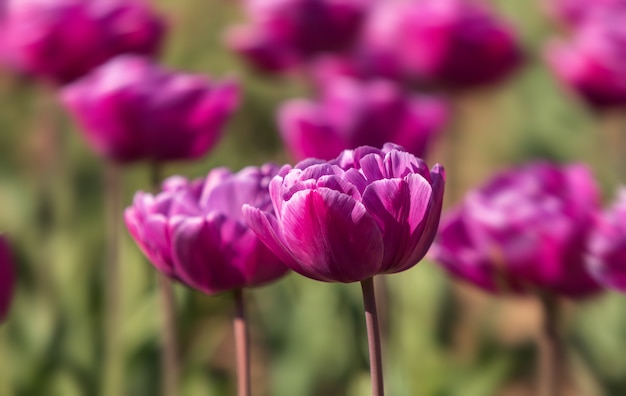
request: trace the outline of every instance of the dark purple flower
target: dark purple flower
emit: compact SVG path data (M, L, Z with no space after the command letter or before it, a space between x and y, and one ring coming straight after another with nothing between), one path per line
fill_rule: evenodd
M549 65L558 78L568 87L579 95L590 105L598 109L626 105L626 24L623 23L626 17L626 7L619 12L598 13L592 18L587 19L576 31L574 36L569 43L561 41L553 41L547 48L546 54Z
M589 243L589 255L587 259L588 266L591 273L597 280L608 287L624 292L626 291L626 189L622 187L617 199L611 207L607 209L597 222L591 235Z
M435 257L451 274L493 293L502 292L520 293L533 292L547 292L574 298L584 297L599 291L600 287L585 269L586 242L599 206L598 192L589 170L583 165L558 166L541 162L508 171L497 176L484 186L469 193L460 205L444 216L433 251Z
M288 269L257 237L247 226L242 215L242 205L247 204L265 211L272 211L268 187L270 180L278 171L277 165L267 164L260 168L248 167L235 174L224 168L213 169L206 178L190 181L181 177L172 177L163 182L163 191L155 195L139 192L135 196L133 205L125 210L125 219L128 230L143 252L157 269L165 274L207 294L213 294L233 289L256 286L275 280L287 273Z
M328 160L340 154L343 150L365 145L381 147L387 142L392 142L402 146L410 153L420 157L424 156L429 144L446 123L448 116L448 109L443 101L426 97L409 96L393 83L381 80L363 83L350 79L344 78L335 80L324 88L321 99L317 102L299 99L286 102L279 111L279 125L281 134L292 156L297 160L313 157Z
M0 323L6 318L8 312L12 297L14 285L14 276L13 263L8 242L4 236L0 234Z
M163 20L147 4L140 0L33 0L12 2L5 16L2 45L5 56L20 70L57 83L63 84L77 79L114 56L127 53L154 55L159 49L165 29Z
M281 71L320 53L342 51L350 48L358 36L367 8L367 3L361 0L251 0L246 3L251 22L250 26L238 27L228 35L229 45L259 69L267 71Z
M154 64L148 58L126 55L115 58L98 68L94 72L64 88L61 94L65 103L81 125L88 141L99 154L118 162L127 162L147 159L157 161L191 159L200 157L213 147L219 138L224 124L238 104L238 87L233 81L219 83L210 81L205 76L167 71Z
M444 187L444 170L437 164L430 172L425 163L398 146L388 144L381 150L367 146L345 151L333 161L305 160L292 168L287 164L269 184L274 212L244 205L244 215L250 226L267 246L295 271L307 277L326 282L352 282L365 280L377 274L394 273L409 269L424 257L435 235L441 210Z

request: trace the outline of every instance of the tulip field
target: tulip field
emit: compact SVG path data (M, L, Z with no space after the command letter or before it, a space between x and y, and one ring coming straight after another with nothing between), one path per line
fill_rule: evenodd
M626 396L626 141L626 0L234 0L7 0L0 3L0 396L390 396Z

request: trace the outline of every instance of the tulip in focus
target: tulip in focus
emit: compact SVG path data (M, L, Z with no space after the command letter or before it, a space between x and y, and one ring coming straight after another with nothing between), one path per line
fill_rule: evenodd
M599 282L608 287L618 290L622 292L626 292L626 189L622 188L615 203L609 208L604 213L597 222L591 235L589 245L589 255L587 260L589 269L592 274Z
M247 0L246 8L251 21L249 25L234 27L227 36L228 45L260 70L272 72L283 71L294 66L303 61L322 53L344 51L350 48L358 37L367 9L367 2L359 0Z
M473 0L424 0L411 3L404 13L400 23L396 24L398 31L392 36L397 38L393 44L399 54L404 69L424 82L457 90L492 84L498 82L508 76L521 64L523 56L514 29L495 15L480 2Z
M2 42L4 57L9 59L10 63L22 71L59 84L64 84L79 78L116 55L131 53L152 56L158 51L165 31L164 20L143 0L35 0L27 1L15 0L9 3L4 22Z
M4 321L7 315L12 297L14 285L14 279L13 264L9 247L8 242L4 236L0 234L0 322Z
M561 166L540 162L502 173L481 188L470 192L459 206L444 216L433 251L434 257L451 274L490 292L528 293L535 292L574 298L586 297L600 290L600 286L588 273L585 268L586 244L595 217L599 208L598 192L589 170L582 165Z
M244 205L244 215L250 226L265 243L295 271L309 278L329 282L350 282L363 281L376 275L400 272L411 268L424 257L434 238L440 217L444 187L443 167L437 165L430 171L422 160L393 144L386 144L382 150L366 146L344 151L333 161L304 160L292 168L287 164L270 183L270 191L274 212Z
M129 55L124 55L111 60L83 78L65 87L62 91L62 98L69 109L80 123L88 141L98 153L105 157L122 163L140 160L158 161L192 159L200 157L215 145L221 134L222 127L238 104L238 87L233 81L213 82L203 76L169 71L161 68L146 58Z
M317 102L301 99L289 101L283 105L279 112L279 125L281 134L289 151L297 161L312 157L328 160L340 154L343 150L365 145L381 147L387 142L392 142L402 146L411 154L422 157L435 136L442 130L448 118L448 110L444 102L434 98L411 96L402 92L400 88L393 83L380 80L362 83L346 78L338 78L324 87L321 99Z
M565 85L580 96L591 106L599 110L613 107L626 105L626 25L624 21L626 17L626 7L619 10L603 13L596 13L595 17L587 19L576 31L570 42L554 41L548 45L546 54L549 65L558 78Z
M268 189L269 180L278 172L278 166L267 164L260 168L248 167L235 174L222 167L211 171L205 179L189 181L181 177L172 177L163 182L163 190L155 195L139 192L135 196L133 205L125 210L125 219L129 232L145 254L156 268L163 273L209 295L240 288L256 286L275 280L285 275L288 269L257 237L244 221L241 208L247 204L264 211L272 211L272 206Z

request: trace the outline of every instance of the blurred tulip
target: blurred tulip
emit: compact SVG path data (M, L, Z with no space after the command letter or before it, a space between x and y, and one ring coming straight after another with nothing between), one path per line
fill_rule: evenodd
M138 56L124 55L111 60L83 78L65 87L61 92L64 102L82 126L87 139L98 153L117 162L127 162L147 159L157 161L191 159L200 157L215 145L221 134L222 127L238 104L238 87L232 80L222 83L210 82L205 76L172 72L162 69L147 59Z
M334 158L344 150L366 145L381 147L387 142L392 142L403 146L410 153L420 157L424 156L429 145L433 139L446 123L448 116L448 110L444 102L434 98L410 96L404 93L393 83L380 80L367 83L360 83L355 80L343 78L335 80L324 87L321 100L316 102L299 99L286 102L279 111L279 125L281 134L292 156L297 160L313 157L328 160Z
M615 7L621 7L626 5L626 0L544 0L545 6L548 12L558 20L568 26L575 27L581 24L591 15L597 12L601 12L612 9Z
M403 68L425 83L438 85L453 89L466 89L495 83L510 75L522 62L523 56L513 28L496 16L481 3L473 0L425 0L406 4L398 5L401 9L401 16L398 21L391 17L386 28L377 29L394 40L386 42L393 46L392 51L397 51Z
M268 187L269 181L278 171L278 166L267 164L260 168L248 167L235 174L224 168L215 169L204 179L189 181L181 177L172 177L163 182L163 191L156 195L139 192L135 196L133 205L125 210L125 219L129 232L147 257L157 269L167 275L207 294L213 294L229 290L260 285L277 279L286 274L288 268L273 254L266 247L246 225L241 210L242 205L247 204L265 211L272 211Z
M582 165L558 166L547 163L534 163L521 168L504 172L481 188L469 193L461 204L444 217L433 251L435 257L451 274L493 293L503 292L522 293L540 291L575 298L585 297L598 291L600 287L585 270L586 242L595 217L599 208L597 188L588 169Z
M377 274L396 273L413 267L426 253L435 235L441 211L444 187L444 169L437 164L430 172L424 162L395 145L387 143L382 150L367 146L345 151L334 160L327 162L320 160L305 160L292 168L287 164L270 183L270 192L275 213L244 204L244 215L250 226L267 246L295 271L307 277L326 282L347 282L363 281Z
M589 255L587 260L590 271L595 278L604 285L622 292L626 292L626 188L622 188L617 198L612 207L608 208L605 212L599 219L591 235L589 245Z
M5 17L2 42L4 57L9 59L9 63L22 71L59 84L67 83L82 76L114 56L126 53L153 55L158 51L165 31L164 21L145 2L138 0L16 0L10 2Z
M235 51L239 53L258 69L271 72L284 70L321 53L343 51L350 48L356 40L366 13L367 3L361 0L250 0L245 4L252 23L247 26L237 27L229 32L227 39L229 46Z
M14 279L13 264L9 247L8 242L4 236L0 234L0 323L6 318L12 297L14 285Z
M567 86L582 97L589 105L598 109L626 105L626 25L624 21L626 17L626 7L616 11L605 13L596 13L594 17L586 20L579 28L570 42L554 41L547 46L546 55L549 65L558 78Z

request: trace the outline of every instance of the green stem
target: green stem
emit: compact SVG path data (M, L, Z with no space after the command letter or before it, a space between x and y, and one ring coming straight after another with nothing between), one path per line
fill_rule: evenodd
M372 392L372 396L384 396L383 372L380 336L374 286L373 278L369 278L361 281L365 313L366 324L368 336L368 345L370 360L370 369Z
M542 295L540 298L544 314L542 330L538 340L539 354L539 367L538 396L559 396L562 383L564 370L564 350L559 329L560 311L558 301L554 296L548 295Z

